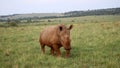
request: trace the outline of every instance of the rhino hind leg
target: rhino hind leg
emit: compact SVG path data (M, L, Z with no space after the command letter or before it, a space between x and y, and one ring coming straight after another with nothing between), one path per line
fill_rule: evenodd
M41 44L41 50L44 55L45 53L45 44Z

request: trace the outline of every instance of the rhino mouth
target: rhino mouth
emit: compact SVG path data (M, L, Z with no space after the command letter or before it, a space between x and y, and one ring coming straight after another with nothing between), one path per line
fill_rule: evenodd
M66 50L70 50L71 49L70 44L69 42L62 41L62 44L65 49Z
M71 41L67 40L60 39L61 43L65 50L70 50L71 49L70 42Z

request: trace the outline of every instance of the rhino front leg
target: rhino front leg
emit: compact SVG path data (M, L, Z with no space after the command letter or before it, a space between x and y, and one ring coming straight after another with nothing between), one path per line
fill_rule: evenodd
M66 50L65 58L69 57L70 53L70 50Z
M59 48L56 44L55 46L54 44L53 49L56 51L57 57L61 57L61 53Z
M56 50L57 57L61 57L61 53L59 49Z

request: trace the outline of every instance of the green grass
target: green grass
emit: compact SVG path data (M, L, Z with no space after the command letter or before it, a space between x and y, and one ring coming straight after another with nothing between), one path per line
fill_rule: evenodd
M0 27L0 68L120 68L120 19L119 21L120 16L86 16L84 17L78 17L68 18L64 18L50 19L53 20L61 20L61 22L56 21L54 22L49 22L37 23L23 24L19 25L16 27ZM64 48L61 48L62 57L61 58L57 58L55 55L54 57L50 55L50 48L46 47L46 53L44 56L41 52L40 46L38 41L39 37L39 34L42 29L50 25L58 24L62 23L63 23L67 25L72 24L74 25L74 27L71 32L71 37L72 43L71 41L72 47L71 54L69 58L64 58L65 51ZM71 22L71 20L75 20L75 22ZM117 22L117 26L116 24Z

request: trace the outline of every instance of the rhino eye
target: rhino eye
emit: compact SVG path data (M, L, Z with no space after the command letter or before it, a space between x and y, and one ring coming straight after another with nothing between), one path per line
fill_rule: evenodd
M60 26L59 28L61 32L63 30L64 29Z

